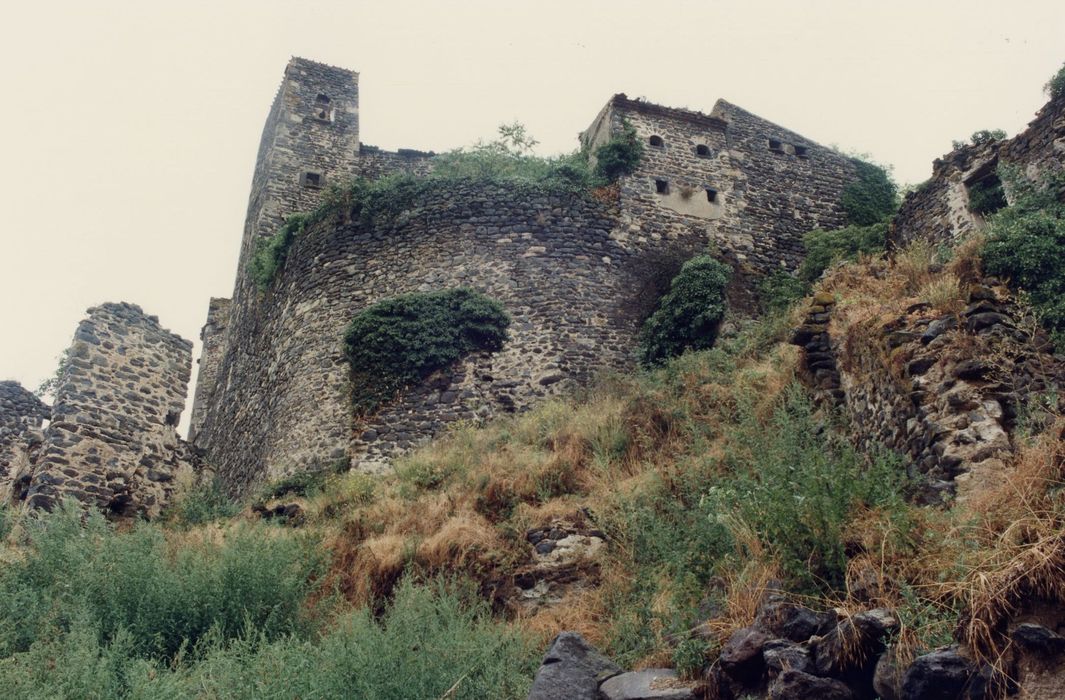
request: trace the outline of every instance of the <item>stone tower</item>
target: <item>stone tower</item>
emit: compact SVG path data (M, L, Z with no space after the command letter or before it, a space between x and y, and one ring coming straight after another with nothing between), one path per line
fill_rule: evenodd
M247 302L256 292L247 272L248 262L259 240L273 235L291 214L313 210L329 183L348 180L355 171L359 155L358 73L294 56L289 62L263 130L256 161L242 241L233 300L212 299L209 320L201 335L204 345L195 393L189 439L195 441L210 405L217 381L226 381L227 370L221 364L229 342L227 331L232 313L244 313L250 308Z

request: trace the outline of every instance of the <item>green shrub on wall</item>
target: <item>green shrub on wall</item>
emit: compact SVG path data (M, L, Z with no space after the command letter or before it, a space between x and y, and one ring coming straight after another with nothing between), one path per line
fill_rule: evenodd
M404 387L424 379L433 372L446 367L470 352L499 350L506 340L510 320L500 303L470 289L460 288L446 291L409 294L378 302L358 314L349 325L344 336L345 351L352 368L353 402L358 413L370 413Z
M799 278L808 284L817 280L828 266L840 260L854 260L861 254L870 254L884 251L888 224L882 222L864 226L854 225L831 231L817 229L804 234L803 243L807 254L798 270Z
M891 216L897 208L897 187L884 168L859 158L850 159L857 169L857 179L845 188L841 197L841 203L847 216L847 220L850 225L867 226L883 221Z
M1014 204L996 213L990 220L990 233L982 255L985 269L990 274L1008 278L1013 286L1025 292L1044 325L1053 334L1058 348L1065 347L1065 264L1065 204L1059 199L1065 191L1065 175L1052 176L1038 185L1022 179L1018 174L1006 171L1003 175L1009 183Z
M644 324L640 341L641 362L646 365L656 365L689 349L696 350L710 348L713 344L726 307L725 292L732 270L725 264L707 255L703 255L686 262L671 283L670 289L661 299L658 308Z
M629 175L635 172L644 154L644 147L634 127L626 122L623 126L622 133L613 137L595 151L596 163L596 174L607 181L613 181L624 175Z

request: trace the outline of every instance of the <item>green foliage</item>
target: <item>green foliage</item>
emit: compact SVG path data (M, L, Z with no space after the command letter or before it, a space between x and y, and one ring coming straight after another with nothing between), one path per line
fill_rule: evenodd
M841 197L841 203L847 217L848 224L855 226L867 226L881 222L893 215L897 207L897 187L884 168L859 158L850 158L857 171L857 179L845 187Z
M220 519L233 517L242 510L240 504L227 494L220 480L215 478L196 485L187 491L168 511L166 515L169 520L181 526L188 527L199 525Z
M388 225L434 193L457 182L502 185L513 191L515 198L545 193L584 196L591 188L604 184L603 180L591 171L585 154L575 152L555 157L540 157L532 154L532 149L537 143L520 123L500 125L497 139L441 154L434 159L432 172L425 176L397 174L374 180L358 179L341 186L333 185L326 190L319 205L311 212L290 216L274 236L259 240L249 263L249 274L261 291L268 289L284 264L289 250L297 238L314 225L342 212L348 213L366 229Z
M404 582L380 620L364 609L345 614L321 638L308 635L269 636L252 629L229 641L214 633L201 640L194 656L180 656L168 665L139 655L132 637L124 631L105 641L92 620L80 615L65 633L59 631L34 643L28 650L0 659L0 681L7 697L48 697L113 699L222 698L257 700L261 698L298 698L384 700L431 698L522 700L537 665L536 650L512 628L492 621L485 606L454 586L417 587Z
M341 459L327 467L323 467L319 464L315 464L309 469L291 474L265 484L259 491L256 501L263 502L288 496L297 497L305 497L315 495L323 490L330 479L347 471L350 465L346 459Z
M460 288L446 291L409 294L382 301L360 312L349 325L344 336L345 349L353 374L353 401L358 411L371 412L406 386L421 380L433 372L446 367L470 352L499 350L506 340L510 319L500 304L470 289Z
M991 214L1007 206L1007 202L1002 182L997 176L989 176L975 183L968 188L969 200L969 208L972 212L983 215Z
M1065 264L1065 205L1059 198L1065 190L1065 178L1059 175L1037 184L1023 180L1018 174L1007 172L1003 174L1009 182L1015 200L1013 205L999 211L990 218L990 233L982 255L985 270L990 274L1008 278L1013 286L1024 291L1043 324L1055 335L1056 343L1061 348L1065 326Z
M304 601L314 589L313 578L324 562L320 551L297 537L271 537L265 529L250 527L236 530L219 542L206 541L171 551L159 527L142 524L119 534L98 513L83 514L79 507L68 502L54 514L24 520L28 550L25 558L7 564L0 572L0 658L29 649L32 644L69 629L78 620L96 632L101 644L121 643L139 657L168 660L194 651L200 640L210 637L229 641L251 629L271 640L301 630L305 623Z
M1051 99L1057 99L1065 95L1065 64L1051 78L1044 87L1045 91Z
M815 282L832 263L842 260L854 260L861 254L871 254L882 252L885 248L887 229L887 223L876 223L868 226L850 226L837 230L827 231L818 229L805 233L803 241L807 253L798 271L799 279L807 283Z
M641 361L648 366L658 364L689 349L704 349L713 345L719 325L725 311L725 291L731 275L731 268L706 254L687 261L671 282L670 289L660 300L658 308L646 321L641 332L640 345Z
M952 146L955 150L966 147L968 145L979 145L1005 139L1007 135L1002 129L986 130L977 130L972 133L968 142L956 140L952 141Z
M734 477L712 487L707 497L726 520L734 518L757 533L763 544L775 552L789 578L812 591L827 589L838 590L843 586L846 562L843 528L858 507L882 506L904 511L901 494L903 469L896 458L883 456L864 459L846 440L833 438L815 416L810 400L798 385L791 386L766 426L745 408L735 447L726 458Z
M625 121L622 133L613 137L595 151L596 165L596 174L607 181L615 181L621 176L633 174L638 166L644 154L644 146L635 129L631 124Z
M777 271L772 274L763 278L758 284L759 300L763 311L772 312L784 311L801 298L807 293L808 287L802 280L783 271Z
M41 382L34 392L38 398L44 399L47 396L54 396L54 395L70 361L70 348L65 348L57 359L57 367L53 374Z

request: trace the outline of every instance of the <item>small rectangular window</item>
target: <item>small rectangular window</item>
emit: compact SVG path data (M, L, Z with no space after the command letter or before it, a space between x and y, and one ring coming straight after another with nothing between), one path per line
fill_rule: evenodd
M801 158L805 158L808 157L808 150L806 146L802 146L796 145L794 147L795 155Z
M314 188L320 188L323 183L323 177L320 173L310 172L306 172L301 175L300 182L303 186Z
M779 152L783 152L782 142L779 140L770 138L768 141L769 149L773 151Z
M669 194L669 184L667 180L661 179L655 179L656 192L659 194Z
M706 188L706 193L708 202L716 203L717 199L717 191L711 188Z

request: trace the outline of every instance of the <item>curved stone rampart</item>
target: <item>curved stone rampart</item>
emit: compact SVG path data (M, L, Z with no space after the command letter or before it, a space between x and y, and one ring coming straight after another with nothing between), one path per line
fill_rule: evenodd
M519 409L574 382L583 382L599 369L631 366L639 323L655 302L660 277L668 278L683 259L706 247L705 234L641 243L616 237L617 212L612 205L571 194L547 194L539 190L459 182L439 184L391 222L368 229L341 216L302 234L290 251L280 276L258 302L233 309L229 330L231 346L219 369L218 385L197 442L236 492L263 478L346 460L373 471L395 454L427 438L449 422ZM448 371L439 373L363 424L353 425L349 396L349 371L342 349L342 334L353 316L372 303L404 293L460 287L470 287L501 301L512 318L511 338L498 354L474 356Z

